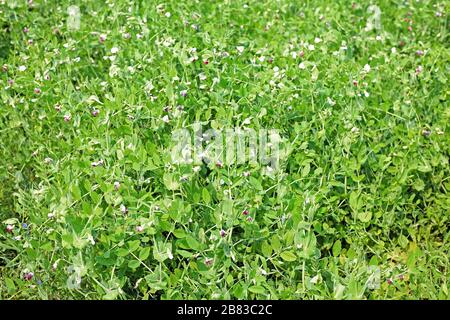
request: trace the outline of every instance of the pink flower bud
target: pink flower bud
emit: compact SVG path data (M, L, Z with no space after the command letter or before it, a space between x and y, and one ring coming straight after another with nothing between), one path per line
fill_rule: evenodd
M7 225L6 228L6 232L11 233L12 233L12 232L14 228L14 226L12 225Z

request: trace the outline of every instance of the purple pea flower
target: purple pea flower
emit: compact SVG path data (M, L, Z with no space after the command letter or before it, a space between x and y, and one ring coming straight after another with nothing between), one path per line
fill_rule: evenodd
M34 275L34 273L32 272L27 272L26 274L25 272L24 279L27 281L33 280L32 279Z

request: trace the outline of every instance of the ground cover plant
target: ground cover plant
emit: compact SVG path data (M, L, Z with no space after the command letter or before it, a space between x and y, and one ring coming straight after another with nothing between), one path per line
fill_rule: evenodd
M0 299L449 299L450 138L448 19L446 1L255 1L109 1L0 0ZM284 152L277 170L268 175L266 163L225 164L219 161L179 164L172 162L173 132L200 122L218 131L233 128L278 130Z

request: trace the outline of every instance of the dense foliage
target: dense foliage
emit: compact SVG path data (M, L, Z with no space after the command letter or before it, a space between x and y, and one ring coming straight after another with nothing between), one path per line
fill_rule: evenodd
M448 18L444 1L377 1L375 9L369 2L252 0L244 1L76 1L79 8L79 29L69 13L72 0L0 1L0 215L0 299L372 299L449 298L450 136ZM275 175L263 174L264 165L175 165L171 160L172 132L201 121L216 129L235 127L278 129L288 153Z

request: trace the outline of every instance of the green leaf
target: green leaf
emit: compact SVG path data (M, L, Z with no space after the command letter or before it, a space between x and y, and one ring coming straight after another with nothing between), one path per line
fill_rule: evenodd
M272 248L268 242L266 241L264 241L261 246L261 250L264 255L264 256L269 257L272 255Z
M190 252L185 250L179 249L175 252L177 252L179 254L183 257L188 258L190 258L194 255Z
M141 249L139 254L139 258L140 260L144 260L147 259L150 253L150 247L145 247Z
M350 206L354 211L358 211L359 207L359 200L358 202L359 195L360 194L355 191L353 191L350 193L349 202Z
M202 191L202 195L203 201L207 204L209 204L211 200L211 197L207 189L205 188L203 188Z
M285 251L280 254L280 255L282 259L288 262L292 262L297 260L297 256L291 251Z
M366 223L370 221L372 217L372 212L370 211L362 211L358 213L358 217L362 222Z
M266 289L263 287L259 285L256 285L249 287L248 290L253 293L260 294L264 294L266 293Z
M250 176L249 179L250 184L256 189L256 190L261 191L263 190L262 186L259 180L252 176Z
M176 190L179 188L179 184L176 180L173 175L169 173L165 173L163 177L164 184L168 190Z
M306 163L302 170L302 177L306 177L309 174L310 170L310 163Z
M186 241L189 247L194 250L197 251L200 247L200 243L195 238L190 235L189 234L186 238Z
M128 255L129 254L129 250L124 248L120 248L116 250L116 254L120 257L123 257Z
M175 229L173 233L175 237L179 238L180 239L185 238L187 234L186 234L185 230L181 229Z
M341 251L341 242L340 240L336 240L332 248L332 252L335 257L339 256L339 255Z
M9 291L15 291L16 289L16 287L13 280L9 278L5 278L5 283Z
M73 184L75 185L72 185L72 194L75 200L81 200L82 197L80 189L77 184Z
M131 260L130 262L129 260L128 266L129 268L134 269L138 268L140 266L140 262L137 260Z
M135 240L133 241L128 241L128 245L129 249L130 252L134 252L136 250L140 247L140 240Z

